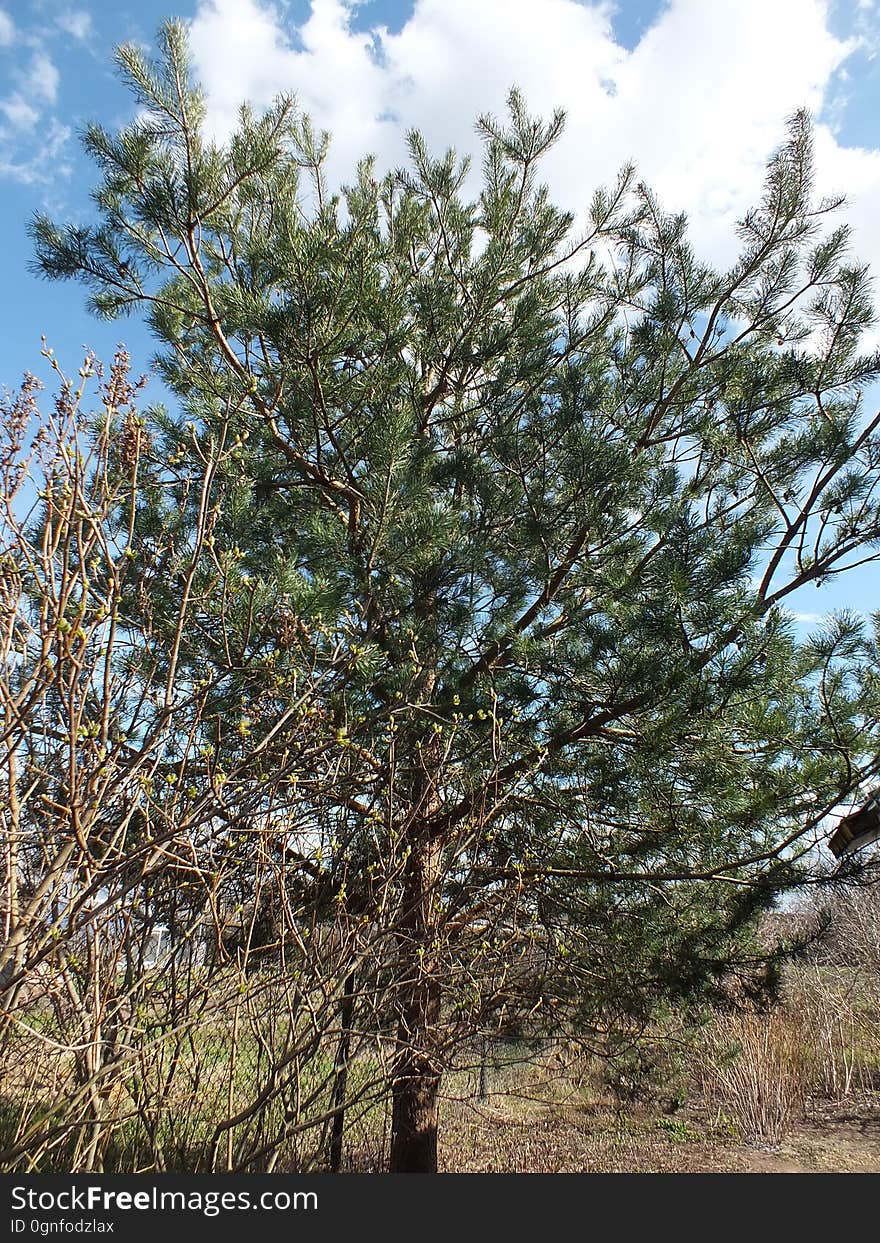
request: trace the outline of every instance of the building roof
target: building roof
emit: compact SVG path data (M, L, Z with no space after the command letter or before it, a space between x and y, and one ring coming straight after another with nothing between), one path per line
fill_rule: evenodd
M871 843L880 839L880 789L877 789L863 805L843 818L828 841L828 846L835 858L841 858Z

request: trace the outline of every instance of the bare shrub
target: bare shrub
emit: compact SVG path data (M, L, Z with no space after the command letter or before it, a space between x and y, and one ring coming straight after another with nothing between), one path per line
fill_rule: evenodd
M786 976L784 994L787 1008L801 1015L810 1036L812 1091L838 1101L854 1093L872 1091L876 1085L878 1060L880 1056L880 889L875 885L839 887L833 895L807 908L802 914L821 934L807 956L791 967Z
M237 449L231 433L202 437L184 427L167 427L138 412L140 388L121 349L107 375L91 356L71 382L46 350L60 392L46 412L32 375L0 407L0 1168L39 1170L310 1168L324 1159L331 1120L347 1110L353 1127L388 1076L373 1014L391 983L377 972L384 926L349 918L343 901L346 871L321 864L345 826L322 819L316 800L338 757L312 704L314 648L302 642L278 674L281 707L247 691L262 654L248 638L271 625L276 601L244 585L246 608L230 608L238 561L213 535ZM342 1009L343 982L356 976L360 985ZM174 515L194 507L194 522L183 532ZM206 645L229 657L209 666Z
M864 1005L865 1000L858 976L814 963L802 965L791 973L787 986L787 1005L801 1014L810 1034L809 1060L811 1090L818 1095L838 1101L846 1098L855 1089L866 1090L871 1088L870 1050L876 1047L879 1034L876 1014Z
M744 1138L752 1142L778 1144L792 1124L803 1112L809 1075L808 1059L802 1024L780 1009L763 1013L749 1013L718 1017L710 1032L703 1076L705 1093L734 1120Z

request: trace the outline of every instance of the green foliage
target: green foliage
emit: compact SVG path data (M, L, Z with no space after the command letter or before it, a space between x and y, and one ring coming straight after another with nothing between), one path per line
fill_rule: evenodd
M594 197L582 235L539 181L540 159L562 133L562 116L536 121L513 92L507 121L483 117L482 186L470 198L467 163L450 151L438 159L411 133L408 167L380 177L367 159L339 194L328 189L322 167L328 141L284 98L261 117L243 108L236 133L221 147L203 137L204 100L190 78L181 28L165 28L157 65L124 48L118 64L146 113L116 136L93 126L85 142L99 168L96 225L62 227L37 216L32 229L40 272L84 280L101 315L143 310L159 343L158 365L183 414L156 414L160 475L137 528L188 538L207 461L222 491L209 528L222 594L222 625L209 613L183 637L183 661L224 671L210 710L239 748L271 735L289 767L294 726L275 728L305 686L327 725L320 745L337 757L317 783L301 759L299 796L341 827L334 864L365 875L429 835L443 842L443 910L435 925L452 985L474 946L459 930L491 909L507 945L528 941L544 1000L575 1007L583 1024L608 1014L645 1019L659 996L688 994L730 969L752 918L802 875L799 857L825 812L875 770L878 644L846 613L801 645L783 605L792 592L878 554L878 418L866 423L860 391L880 372L879 356L858 351L872 318L866 270L850 261L846 228L824 228L834 204L813 202L809 121L799 114L768 168L763 200L740 224L741 255L728 271L715 271L692 254L685 217L668 215L630 169ZM528 992L497 984L495 960L477 1010L515 1006ZM160 482L171 473L192 483L176 511L163 504ZM175 580L155 576L155 616ZM248 742L229 726L247 712Z

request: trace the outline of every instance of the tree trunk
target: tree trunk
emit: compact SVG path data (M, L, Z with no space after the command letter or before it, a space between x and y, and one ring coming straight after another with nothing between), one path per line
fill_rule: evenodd
M355 972L351 971L347 976L344 983L340 1019L341 1032L335 1060L333 1099L334 1114L332 1122L329 1156L330 1169L332 1173L339 1173L342 1165L345 1112L351 1037L356 979Z
M392 1136L390 1168L393 1173L437 1173L438 1102L441 1076L438 1054L441 993L437 940L442 847L440 840L424 833L415 839L406 866L403 909L398 937L401 954L402 985L396 1053L392 1081Z
M488 1038L484 1034L481 1038L480 1051L481 1057L479 1075L478 1098L482 1101L486 1099L488 1095L488 1067L489 1045Z

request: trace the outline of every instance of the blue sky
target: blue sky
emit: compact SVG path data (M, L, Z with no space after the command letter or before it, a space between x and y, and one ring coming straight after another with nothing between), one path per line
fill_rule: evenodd
M565 138L546 169L556 199L578 212L624 160L632 157L668 206L689 212L695 244L704 256L722 265L736 253L732 225L756 196L765 159L783 136L785 116L805 104L816 120L817 178L821 191L846 191L856 252L880 271L880 0L618 0L617 4L551 0L248 0L0 0L0 226L8 242L0 254L3 296L0 327L0 384L16 384L25 368L40 372L40 337L43 332L66 367L74 371L86 344L106 359L123 339L141 368L148 362L153 346L137 319L105 325L87 316L81 287L44 284L28 273L27 220L36 208L62 218L87 219L93 172L79 152L77 133L89 119L122 124L131 114L131 102L114 75L111 50L124 39L150 44L160 21L171 15L189 20L197 68L208 89L211 127L222 136L243 97L265 105L279 90L291 90L334 138L331 173L344 179L359 156L372 150L385 165L400 162L403 126L416 123L435 146L474 147L473 120L481 111L501 111L509 86L519 84L534 111L565 106L569 119ZM865 610L880 606L880 573L873 567L791 601L804 618L842 604Z

